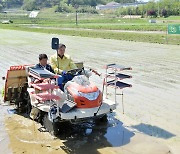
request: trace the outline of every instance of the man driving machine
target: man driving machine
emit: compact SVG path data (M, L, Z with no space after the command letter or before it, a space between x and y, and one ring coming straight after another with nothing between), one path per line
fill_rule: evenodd
M67 71L74 69L77 69L77 67L74 63L71 58L68 54L65 54L66 46L63 44L59 44L57 52L57 54L52 55L50 58L50 63L52 67L55 72L56 73L61 75L58 79L58 85L59 85L61 89L63 89L62 87L62 83L66 80L71 80L72 78L72 76L68 74L67 75Z

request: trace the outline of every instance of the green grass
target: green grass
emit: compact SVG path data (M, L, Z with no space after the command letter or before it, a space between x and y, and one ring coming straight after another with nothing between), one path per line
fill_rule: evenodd
M19 30L38 32L62 34L66 35L79 36L87 37L111 39L124 40L133 41L148 42L166 44L166 39L165 31L166 33L167 24L172 23L179 23L180 17L176 16L165 18L157 18L157 23L153 24L148 22L150 18L134 19L130 19L118 18L113 14L106 14L102 15L96 14L97 15L91 14L78 14L78 25L75 25L75 13L68 14L58 13L54 13L54 9L44 9L39 13L38 18L34 19L30 19L26 14L26 12L20 11L19 15L11 13L7 14L0 14L0 20L13 20L13 24L7 25L0 24L0 28ZM131 33L124 32L104 31L107 30L118 30L141 31L164 31L164 34L154 33L135 33L131 32ZM179 44L180 36L178 35L169 35L169 44ZM33 25L43 27L41 28L31 28ZM92 29L92 31L87 31L87 29ZM62 29L64 28L71 28L69 29Z
M114 30L124 30L141 31L166 31L166 25L156 25L150 26L147 24L107 24L109 23L103 24L95 24L89 23L91 24L86 24L82 23L84 24L79 23L77 27L75 24L40 24L38 25L45 26L53 27L66 28L78 28L91 29Z
M87 19L81 19L81 17L78 21L78 26L75 25L75 19L69 17L68 19L64 18L57 19L49 18L45 18L29 19L28 17L24 17L10 16L12 17L0 18L3 19L3 20L9 18L7 19L13 20L13 23L16 24L36 24L42 26L58 27L65 28L77 28L92 29L96 29L115 30L126 30L145 31L165 31L167 26L167 24L166 23L162 24L150 24L147 19L131 19L133 20L127 19L91 19L93 20Z
M17 10L14 14L12 13L4 14L0 14L0 20L9 19L14 20L12 21L16 24L36 24L46 26L60 27L77 28L99 29L118 30L125 30L146 31L166 31L167 24L172 23L179 23L180 19L180 17L178 16L174 16L166 18L157 18L157 24L151 24L148 22L149 18L134 19L130 19L118 18L116 15L112 14L102 14L104 15L98 14L78 14L78 26L75 25L75 13L64 14L62 13L56 13L54 12L54 8L49 8L51 9L45 9L41 10L39 14L37 19L32 19L28 18L27 13L20 10L21 15L17 15Z
M180 16L171 16L167 18L160 18L158 19L167 20L179 20L180 22Z
M99 32L92 31L74 30L67 30L49 29L45 29L33 28L23 27L16 25L17 26L9 25L0 25L0 28L16 30L20 30L24 31L35 32L47 33L56 34L66 35L77 36L86 37L99 38L110 39L123 40L130 41L143 42L158 43L162 44L166 44L166 35L164 34L146 34L128 33L123 32L121 33L117 33L98 31ZM180 36L178 35L169 35L168 38L168 42L169 44L180 45L179 39L180 41Z

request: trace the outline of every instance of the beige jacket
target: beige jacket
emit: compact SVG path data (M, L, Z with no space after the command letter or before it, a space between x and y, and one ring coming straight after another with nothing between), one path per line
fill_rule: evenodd
M59 62L59 74L63 73L61 72L63 71L67 71L72 69L76 69L77 67L74 63L69 55L65 54L64 55L62 59L58 56L58 62L57 61L57 54L55 54L51 56L50 59L50 64L56 73L58 73L58 64Z

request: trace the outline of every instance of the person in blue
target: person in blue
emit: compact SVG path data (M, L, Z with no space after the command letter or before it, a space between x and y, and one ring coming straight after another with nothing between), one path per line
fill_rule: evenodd
M51 65L47 64L48 58L46 54L39 54L39 63L34 66L34 68L42 68L46 69L51 72L55 74L54 70L52 69ZM41 82L37 79L33 79L33 83L36 83Z
M47 64L47 62L48 58L46 54L39 54L39 63L35 65L35 68L44 68L53 73L55 73L51 66L52 65Z
M77 69L77 67L69 55L65 53L66 51L66 45L62 44L59 44L58 50L57 52L59 53L56 53L50 57L50 63L52 67L57 74L59 74L58 83L58 85L63 92L64 90L64 84L68 81L72 80L73 76L71 74L67 73L69 70Z

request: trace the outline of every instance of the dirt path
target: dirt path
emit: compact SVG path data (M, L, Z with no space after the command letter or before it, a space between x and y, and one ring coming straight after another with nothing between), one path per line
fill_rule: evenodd
M134 87L124 90L125 115L122 114L121 99L119 99L120 104L116 111L117 113L116 118L120 120L114 119L111 126L105 126L105 131L99 131L98 128L92 129L86 129L86 133L79 132L72 135L72 139L68 136L65 141L60 137L61 141L56 143L53 142L54 146L50 145L52 147L61 146L60 151L69 151L76 153L83 153L91 146L92 153L144 153L180 153L180 106L179 102L180 98L179 94L180 88L180 51L180 46L163 45L112 40L96 39L67 36L60 36L56 35L4 30L0 29L0 60L1 76L5 75L8 67L12 65L37 63L39 53L47 53L49 56L55 53L50 47L52 37L59 37L62 42L66 44L68 53L77 61L84 61L86 66L90 66L97 69L100 72L104 72L102 66L109 63L116 63L132 67L134 69L125 73L133 75L132 80L126 80L127 82L132 84ZM16 131L18 136L21 129L21 137L19 138L27 140L26 128L27 119L23 120L24 118L20 116L12 116L6 120L6 126L10 138L11 146L13 152L24 152L20 147L24 147L27 154L33 145L36 147L38 151L42 151L40 147L37 148L35 143L23 145L25 143L18 141L11 132ZM98 85L101 80L94 76L92 78ZM0 81L0 86L1 88L4 82ZM27 131L32 132L30 128ZM52 140L54 139L48 138L47 140ZM14 123L13 126L9 124ZM53 150L53 148L48 149Z

